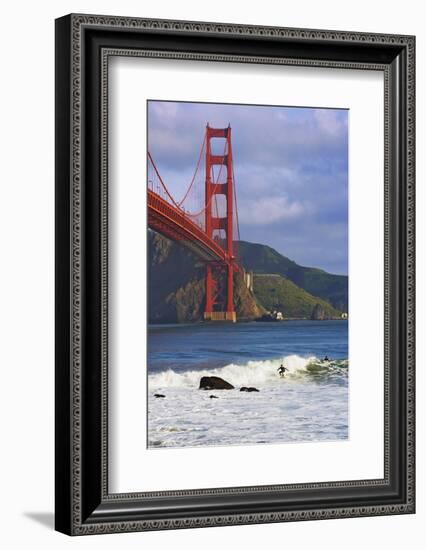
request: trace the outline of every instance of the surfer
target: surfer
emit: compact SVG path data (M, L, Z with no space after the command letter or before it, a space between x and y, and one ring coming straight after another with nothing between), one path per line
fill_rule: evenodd
M277 369L279 373L280 377L284 377L285 376L285 372L290 370L282 365L284 364L281 364L279 368Z
M323 360L325 362L326 361L330 361L330 360L327 355L326 355Z

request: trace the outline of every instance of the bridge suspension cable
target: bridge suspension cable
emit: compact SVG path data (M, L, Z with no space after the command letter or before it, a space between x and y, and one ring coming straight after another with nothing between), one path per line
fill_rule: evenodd
M210 196L208 203L204 205L202 209L195 213L189 213L187 214L191 217L198 217L203 214L205 213L205 212L210 206L213 196L215 197L216 215L218 214L218 211L216 195L215 193ZM220 185L220 177L222 173L223 165L222 163L220 166L219 173L217 174L216 181L213 176L213 181L212 183L215 191L217 190L217 186ZM227 143L225 142L223 154L224 157L226 153Z
M168 189L161 176L152 157L150 152L148 151L147 155L161 184L166 194L172 202L177 208L179 208L179 204L174 200L173 196L169 193ZM153 186L153 184L152 180L148 180L148 185L150 182Z
M200 152L195 170L191 181L184 196L180 202L177 204L180 206L182 205L188 196L192 188L196 178L196 176L198 172L205 148L206 144L207 136L206 131L204 134L204 138Z
M162 189L163 189L166 196L176 208L184 211L187 216L193 219L200 218L210 206L213 196L215 197L215 205L216 215L218 215L218 208L216 194L212 195L209 199L208 203L203 206L199 211L193 212L186 211L182 206L189 196L190 193L193 188L196 181L196 176L199 170L204 150L205 152L206 142L206 133L205 133L197 163L192 179L182 199L178 203L168 189L168 188L161 175L152 156L150 151L148 151L148 158L154 170ZM222 164L216 177L214 178L213 185L216 191L218 185L220 185L220 180L223 169L223 164ZM154 184L153 180L148 180L148 184L153 188ZM223 156L225 156L227 144L225 142ZM203 226L203 220L196 223L200 226Z
M188 197L190 193L196 179L197 174L199 170L201 162L205 148L206 142L206 131L204 137L198 158L195 169L194 173L185 193L180 201L176 201L169 191L167 186L160 174L154 161L150 151L148 151L148 157L161 184L166 194L172 202L177 208L180 208Z
M211 182L213 191L209 197L206 204L204 200L204 173L201 179L197 180L197 175L200 171L202 158L206 151L207 141L207 131L206 129L193 175L185 192L180 201L177 201L169 190L158 169L150 151L147 152L149 163L154 171L155 177L148 179L148 187L154 192L161 196L174 207L180 211L202 229L205 230L205 215L207 210L212 206L213 210L213 215L218 218L223 217L223 213L219 212L219 207L217 195L218 186L223 185L221 180L225 163L220 164L217 173L212 172L212 180ZM235 207L234 209L235 235L238 241L240 240L240 233L237 198L235 175L233 165L232 166L233 194ZM191 212L188 208L184 208L184 205L192 195L194 200L200 194L203 193L199 198L204 205L198 210ZM222 156L224 159L229 153L227 140L225 140ZM220 233L223 230L217 229ZM202 183L202 193L200 188Z

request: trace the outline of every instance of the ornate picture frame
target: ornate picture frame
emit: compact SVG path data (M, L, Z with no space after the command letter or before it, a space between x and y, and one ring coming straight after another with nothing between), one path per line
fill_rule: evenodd
M415 513L414 388L414 235L415 133L415 37L407 36L210 23L72 14L56 20L56 447L56 530L71 535L78 535L150 530ZM181 490L161 490L142 493L110 493L108 487L108 151L108 60L113 56L179 59L381 71L384 76L384 210L385 214L384 293L384 479Z

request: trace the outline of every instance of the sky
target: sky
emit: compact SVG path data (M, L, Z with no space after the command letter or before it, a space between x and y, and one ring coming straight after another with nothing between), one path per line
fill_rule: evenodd
M331 273L348 274L348 110L331 109L153 101L148 101L148 148L164 181L175 198L182 198L194 173L204 136L206 124L219 128L231 126L234 169L241 239L268 245L301 265L321 268Z

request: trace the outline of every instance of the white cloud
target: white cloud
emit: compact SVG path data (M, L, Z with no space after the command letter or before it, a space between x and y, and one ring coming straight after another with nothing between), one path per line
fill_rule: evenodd
M337 256L336 246L345 253L348 245L343 239L340 245L333 241L336 223L347 223L347 159L348 153L347 134L348 112L344 110L301 108L260 107L217 104L152 102L149 108L149 147L158 167L172 194L179 199L184 195L196 165L207 120L214 127L223 127L231 122L232 130L236 190L242 239L269 244L306 265L316 265L327 268ZM203 161L197 182L185 204L189 211L197 211L202 208L204 198ZM317 247L321 252L321 262L313 255ZM296 236L304 246L288 241ZM324 231L319 230L320 223L325 225ZM340 268L346 270L346 264Z
M286 196L277 196L275 197L264 197L249 201L244 201L239 207L239 218L242 223L247 223L253 225L269 225L281 221L294 220L306 214L307 210L306 206L298 201L291 202Z
M334 137L343 136L346 132L347 127L346 123L347 119L338 115L339 111L328 109L314 109L314 117L318 125L319 130L324 134Z
M161 124L162 120L166 124L170 124L171 119L175 119L179 112L180 105L176 102L158 101L153 101L149 103L150 115L152 116L156 116L156 121Z

